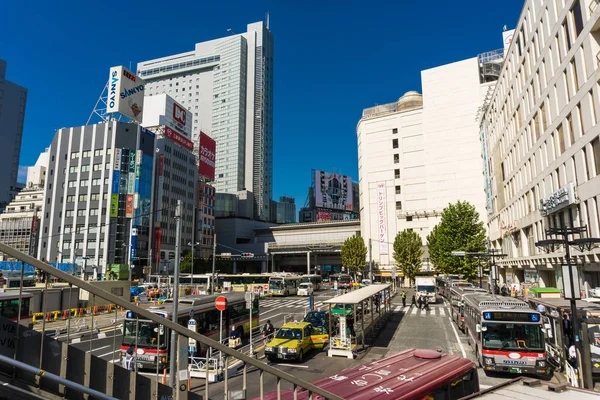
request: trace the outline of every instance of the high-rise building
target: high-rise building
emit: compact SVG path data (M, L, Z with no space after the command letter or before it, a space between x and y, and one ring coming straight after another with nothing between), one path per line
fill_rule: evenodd
M150 96L166 93L192 112L192 140L196 145L200 131L207 132L217 142L215 189L221 193L234 193L245 190L252 192L254 200L253 213L256 219L269 220L271 213L273 140L273 35L263 22L248 24L246 32L196 44L193 51L138 63L138 75L146 81L146 94Z
M413 91L405 93L398 101L365 109L357 127L359 171L361 235L367 242L371 240L373 261L379 270L390 270L395 264L393 257L393 243L397 233L406 229L418 232L425 246L427 236L435 225L439 223L442 210L449 204L460 200L472 203L485 223L486 217L484 183L479 138L478 109L489 88L493 88L502 59L502 51L498 50L468 59L422 71L421 76L423 95ZM425 247L423 268L430 268Z
M308 194L304 207L299 210L299 223L318 222L327 222L359 219L359 196L358 183L352 181L352 177L339 174L317 170L311 170L311 186L309 187Z
M295 200L293 197L281 196L276 204L276 217L275 222L279 224L287 224L296 222L296 211Z
M38 257L51 262L75 262L85 259L88 267L96 267L99 273L127 279L128 265L135 265L134 274L140 276L150 257L150 231L153 215L151 208L153 171L155 151L155 134L135 123L125 123L114 120L106 123L61 129L56 132L48 151L48 162L41 216Z
M598 55L600 51L600 8L596 1L576 0L545 2L527 0L524 5L494 91L482 104L485 113L481 122L481 134L488 201L489 234L493 246L508 256L498 261L500 282L517 283L522 291L529 286L564 288L561 266L565 263L565 248L553 249L536 248L536 243L551 238L546 236L546 228L581 228L587 238L600 238L600 96ZM571 255L576 255L580 278L591 287L600 286L600 252L583 246L579 249L572 248ZM581 235L572 235L569 240L581 239Z
M6 205L18 191L17 182L23 128L27 96L27 89L24 88L6 79L6 61L0 59L0 143L2 143L2 147L0 151L0 183L0 210L4 209Z

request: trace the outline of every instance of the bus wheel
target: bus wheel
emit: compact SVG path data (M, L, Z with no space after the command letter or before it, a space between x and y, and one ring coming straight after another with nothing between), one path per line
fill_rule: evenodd
M303 359L304 355L303 354L303 350L300 350L299 354L297 359L298 363L303 363Z
M477 359L477 363L483 370L483 364L482 364L480 355L477 346L475 349L475 355Z

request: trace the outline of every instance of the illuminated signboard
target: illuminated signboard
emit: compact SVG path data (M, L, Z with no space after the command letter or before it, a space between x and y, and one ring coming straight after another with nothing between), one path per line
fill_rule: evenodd
M489 321L494 321L517 322L540 322L540 313L516 312L484 312L483 315L484 320Z

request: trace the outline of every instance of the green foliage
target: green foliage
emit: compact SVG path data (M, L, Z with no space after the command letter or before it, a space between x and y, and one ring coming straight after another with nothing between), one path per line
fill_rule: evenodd
M366 264L367 248L362 237L355 235L345 240L345 241L341 248L341 253L342 265L355 274L364 268Z
M452 251L482 252L486 250L486 234L483 222L479 220L479 215L474 206L467 202L458 201L457 203L450 204L443 210L440 222L428 237L428 244L433 244L433 254L430 247L430 257L438 272L443 273L463 275L465 279L473 279L477 274L477 261L466 257L458 257L450 255Z
M422 241L420 236L415 232L411 230L403 230L396 235L393 246L394 252L393 256L397 265L402 271L407 278L412 282L418 272L422 262Z
M212 272L212 257L207 259L197 257L193 257L193 274L203 274ZM184 260L180 264L180 273L192 273L192 252L188 250L183 253ZM221 273L232 273L232 261L229 259L221 259L217 258L215 265L215 270Z
M430 261L434 267L437 273L442 274L446 273L442 260L440 249L438 242L439 228L439 223L432 230L426 239L429 255Z

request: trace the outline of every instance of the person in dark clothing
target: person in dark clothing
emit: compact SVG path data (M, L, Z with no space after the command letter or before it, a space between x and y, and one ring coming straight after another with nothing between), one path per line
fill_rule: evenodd
M425 297L424 308L427 311L431 310L429 308L429 298L427 297Z
M351 336L355 336L354 329L354 319L351 317L350 317L347 322L347 326L350 334Z
M417 306L415 294L412 295L411 306Z
M423 297L421 296L419 296L418 301L418 305L419 309L422 309L423 305Z

